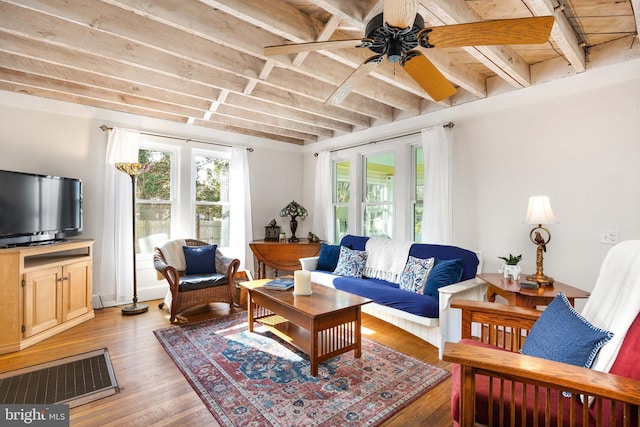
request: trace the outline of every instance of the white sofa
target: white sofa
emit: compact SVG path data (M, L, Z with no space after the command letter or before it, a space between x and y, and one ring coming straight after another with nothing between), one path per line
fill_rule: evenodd
M443 350L443 343L447 341L456 342L461 338L461 311L450 307L451 301L455 299L475 300L482 301L486 300L486 283L480 279L474 277L463 281L439 288L439 316L435 318L421 316L388 306L373 302L363 306L362 311L401 328L426 341L437 347L441 359ZM301 269L311 271L311 282L334 288L333 281L338 277L326 271L317 270L319 256L300 259ZM474 251L479 260L476 274L482 273L482 258L480 252Z

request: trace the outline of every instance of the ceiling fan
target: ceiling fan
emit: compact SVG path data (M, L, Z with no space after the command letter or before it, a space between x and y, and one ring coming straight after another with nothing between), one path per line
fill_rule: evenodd
M417 13L419 0L385 0L383 12L370 20L366 27L365 38L268 46L264 48L265 55L270 56L320 50L341 49L354 47L370 49L376 54L364 61L333 93L327 100L326 104L339 105L354 88L357 81L365 76L382 61L385 56L389 62L399 64L425 91L436 103L457 93L455 88L417 47L428 48L446 48L470 46L513 44L541 44L547 42L555 19L551 16L495 20L435 27L424 27L424 19Z

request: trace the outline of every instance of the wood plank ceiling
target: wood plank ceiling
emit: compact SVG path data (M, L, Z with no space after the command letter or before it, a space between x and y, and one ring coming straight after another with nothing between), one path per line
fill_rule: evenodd
M543 45L497 46L421 50L459 90L455 96L439 103L433 102L404 71L385 61L355 87L354 92L339 106L328 106L323 101L372 53L356 48L273 57L263 56L263 46L297 42L362 38L367 21L382 11L382 0L0 0L0 91L11 91L260 137L296 144L306 144L491 96L495 87L513 90L588 70L599 63L613 63L639 57L637 32L640 0L481 0L421 0L419 10L427 27L492 19L553 15L556 19L549 42Z

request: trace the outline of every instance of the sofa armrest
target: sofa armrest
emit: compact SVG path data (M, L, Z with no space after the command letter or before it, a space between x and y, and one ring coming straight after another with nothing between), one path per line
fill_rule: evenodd
M319 258L319 256L316 256L312 257L300 258L299 260L301 264L301 269L304 270L311 271L316 270Z
M462 315L460 309L454 309L450 306L453 300L465 300L484 301L486 298L486 282L477 278L473 278L468 280L445 286L439 289L439 306L440 336L439 357L442 358L443 350L445 341L456 342L460 340L462 327Z

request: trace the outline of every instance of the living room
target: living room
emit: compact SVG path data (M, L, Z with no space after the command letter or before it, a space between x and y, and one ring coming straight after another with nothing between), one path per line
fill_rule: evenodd
M640 61L637 46L628 54L635 59L611 65L600 64L594 69L515 91L490 78L492 97L444 108L309 144L299 145L67 102L10 91L0 92L0 123L4 131L0 137L0 169L79 178L83 181L84 238L94 239L94 260L101 257L103 193L108 133L99 128L104 125L175 137L176 141L158 137L157 142L182 150L211 148L206 142L252 148L248 155L253 240L264 238L264 227L273 218L289 233L287 218L280 218L279 211L292 200L300 201L310 215L299 223L298 236L303 237L313 230L317 152L332 151L334 158L392 151L398 153L396 171L409 168L408 147L420 143L419 131L452 122L452 235L451 244L482 252L485 272L497 272L501 257L511 253L523 255L522 271L535 271L537 250L528 237L531 226L523 223L529 195L548 194L558 223L549 225L553 238L544 257L545 272L564 282L587 291L593 290L603 259L612 245L601 242L602 234L613 231L620 241L640 238L640 98ZM165 296L166 283L156 279L150 257L138 259L139 291L142 300L154 301ZM167 314L152 306L149 313L138 318L109 317L120 336L132 330L134 323L169 324ZM93 278L93 290L101 301L95 308L116 306L114 285L103 283L97 273ZM394 239L412 240L410 216L396 218ZM137 342L131 337L120 348L155 345L152 333ZM246 241L242 269L253 270L253 258ZM146 361L167 367L164 353L159 349ZM73 328L56 342L54 352L61 356L65 336L73 341ZM216 307L196 318L219 314ZM179 374L171 373L171 381L185 381ZM30 356L42 361L47 359L28 350ZM362 233L354 220L352 234ZM369 325L382 331L385 326L375 322ZM401 336L408 348L412 337ZM107 325L100 325L100 331L109 334ZM141 420L122 418L135 425ZM331 242L331 235L318 237ZM126 378L127 369L117 374ZM142 397L146 391L134 390ZM576 301L578 309L585 301ZM82 330L91 335L92 328Z

